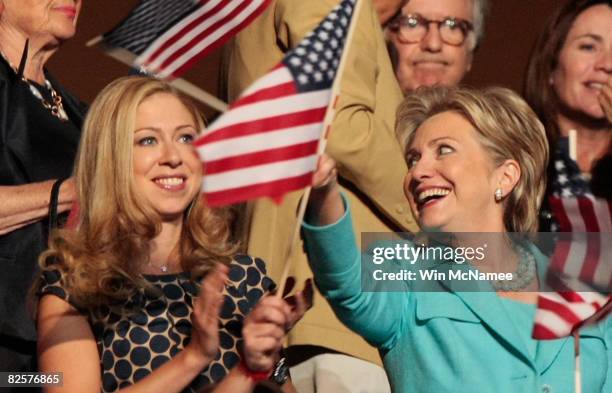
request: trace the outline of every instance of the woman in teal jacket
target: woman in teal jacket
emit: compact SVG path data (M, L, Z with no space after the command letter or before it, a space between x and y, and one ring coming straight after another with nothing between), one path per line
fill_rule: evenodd
M531 233L537 231L537 212L544 190L548 151L544 129L526 103L509 89L495 88L480 91L438 87L408 96L399 109L396 129L410 169L404 183L405 193L423 229L431 233L454 233L459 244L466 239L465 233L498 233L497 241L488 236L487 259L477 267L483 273L512 272L512 279L505 281L481 281L476 283L480 291L458 290L459 281L435 280L441 290L418 291L417 286L433 284L415 280L396 281L378 292L372 292L370 271L361 268L374 266L367 255L363 262L353 234L349 208L335 185L334 162L324 157L315 178L315 188L311 197L304 234L310 261L317 284L343 322L379 348L394 392L518 392L572 392L574 388L574 347L572 338L536 342L531 335L539 285L548 259L531 243L509 241L509 232ZM612 325L610 319L598 325L582 329L580 335L584 393L611 391ZM441 268L470 270L474 267L436 261ZM387 264L418 270L419 261L412 265L396 261Z

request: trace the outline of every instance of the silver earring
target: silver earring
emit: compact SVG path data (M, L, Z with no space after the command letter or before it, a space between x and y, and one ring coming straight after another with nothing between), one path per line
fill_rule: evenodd
M503 196L502 190L501 188L497 188L494 193L495 200L496 202L500 202L502 200Z

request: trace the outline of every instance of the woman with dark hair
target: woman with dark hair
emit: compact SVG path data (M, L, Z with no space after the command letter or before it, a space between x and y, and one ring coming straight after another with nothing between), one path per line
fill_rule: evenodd
M593 196L608 200L612 199L612 158L611 154L612 132L612 0L571 0L557 11L549 21L534 48L528 68L525 89L525 97L545 125L552 155L549 167L549 182L547 195L558 198ZM543 210L541 230L570 230L558 226L558 217L553 217L549 211ZM608 226L610 219L609 214L605 219Z
M101 392L121 391L164 392L194 391L212 383L218 383L217 392L251 392L258 380L267 378L277 362L284 334L306 310L300 293L297 297L297 306L293 309L282 299L266 295L274 285L266 275L264 262L245 255L234 255L236 247L228 242L229 231L224 211L210 209L201 198L202 166L192 143L203 128L203 120L194 105L166 83L145 77L126 77L113 82L103 90L93 103L85 122L75 170L76 185L80 206L75 228L60 230L51 235L50 247L40 258L43 273L38 290L40 298L37 315L39 363L41 372L63 372L63 386L47 387L48 392ZM274 381L284 384L287 378Z
M74 197L74 185L71 179L62 182L71 175L86 107L59 84L46 69L46 64L65 42L75 35L82 0L0 0L0 265L2 269L0 280L0 371L35 371L36 337L35 327L26 309L27 292L38 272L37 258L46 246L48 229L55 222L47 217L69 210Z

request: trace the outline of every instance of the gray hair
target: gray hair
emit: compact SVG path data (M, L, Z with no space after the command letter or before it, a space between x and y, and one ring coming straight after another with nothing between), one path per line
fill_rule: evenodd
M475 40L469 49L474 50L478 46L482 39L484 35L484 21L490 10L490 5L489 0L472 0L473 6L473 21Z

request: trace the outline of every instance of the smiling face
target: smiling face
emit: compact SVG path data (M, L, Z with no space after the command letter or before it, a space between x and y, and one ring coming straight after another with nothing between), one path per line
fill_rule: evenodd
M202 178L202 166L192 143L198 133L197 124L191 113L176 96L168 93L157 93L147 98L138 106L134 136L133 165L135 191L142 196L160 215L164 221L174 221L182 218L183 213L199 191Z
M504 232L502 203L495 203L494 192L501 182L500 175L491 158L478 139L477 131L473 127L464 117L454 112L444 112L433 116L421 124L408 147L406 158L409 168L404 185L405 193L423 229L447 232Z
M471 67L472 55L469 45L474 33L461 44L456 46L444 43L441 39L439 30L435 24L430 24L428 32L420 42L412 43L404 43L399 40L397 34L390 34L390 39L397 52L396 76L404 93L414 90L421 86L429 86L438 85L453 86L458 84ZM403 15L418 14L429 20L441 20L448 17L459 18L473 23L473 7L472 0L410 0L402 9Z
M581 113L590 117L600 119L604 117L604 112L598 101L598 96L601 88L612 75L612 7L604 4L600 4L587 9L577 17L568 33L564 45L559 54L558 65L551 75L551 83L562 104L571 110Z
M3 0L0 5L1 17L3 23L20 32L26 37L35 40L39 38L49 42L60 43L73 37L76 31L76 24L81 7L82 0Z

